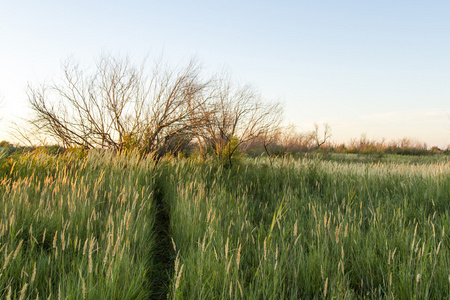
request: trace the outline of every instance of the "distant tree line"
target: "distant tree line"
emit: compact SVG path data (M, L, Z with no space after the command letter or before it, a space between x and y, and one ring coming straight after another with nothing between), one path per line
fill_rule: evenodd
M280 128L272 138L267 146L268 151L265 151L263 142L257 139L252 142L253 144L249 151L250 154L257 155L263 152L278 156L289 154L301 154L314 152L331 153L344 153L364 155L369 154L374 154L423 155L438 153L448 152L450 149L442 150L437 147L428 148L426 144L409 138L404 138L397 140L390 140L392 141L370 139L364 134L358 139L351 139L350 142L337 144L331 142L331 128L326 122L321 126L314 124L314 130L307 132L297 132L294 126Z
M352 139L349 143L336 145L333 148L335 152L353 153L360 154L370 154L374 153L387 154L410 155L425 155L434 152L441 152L440 148L434 147L429 150L426 144L409 138L404 138L397 140L386 141L384 139L380 141L368 139L364 134L358 139Z

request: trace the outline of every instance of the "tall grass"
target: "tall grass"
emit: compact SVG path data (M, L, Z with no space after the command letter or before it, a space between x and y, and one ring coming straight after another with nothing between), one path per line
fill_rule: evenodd
M398 164L342 164L313 160L276 161L273 168L258 160L230 170L208 164L201 165L190 162L172 164L169 179L173 188L171 206L171 230L177 255L173 274L171 295L175 298L247 298L256 299L339 298L392 297L404 299L449 297L450 290L448 237L450 188L449 163L422 166Z
M422 298L450 298L449 202L450 198L450 162L446 161L422 164L345 162L328 161L311 158L298 159L280 158L270 162L264 158L246 159L230 168L211 160L199 161L192 159L164 159L156 166L151 159L131 154L115 155L91 151L86 157L83 153L73 153L55 157L42 153L19 156L14 159L0 158L1 175L0 264L0 298L59 298L68 299L97 298L117 299L162 298L185 299L267 299L334 298L344 299L377 298L422 299Z
M148 162L139 161L137 156L116 156L91 152L84 159L75 153L54 157L44 153L36 153L23 156L13 162L8 173L1 178L0 229L0 299L54 298L67 299L136 299L149 297L147 272L151 264L149 250L154 242L152 232L154 224L154 215L152 200L153 177L148 175L152 165Z

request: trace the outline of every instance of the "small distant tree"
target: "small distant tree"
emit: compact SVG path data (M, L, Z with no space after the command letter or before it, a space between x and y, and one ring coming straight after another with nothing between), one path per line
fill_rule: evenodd
M317 149L324 145L331 136L331 128L329 124L327 123L323 123L323 132L321 135L319 131L319 126L316 122L314 125L315 130L311 133L311 137L312 139L315 143L315 148Z
M320 133L320 128L318 124L314 124L314 130L309 132L298 132L293 124L280 129L276 135L274 143L278 145L279 153L302 153L311 151L319 148L327 142L331 136L331 127L326 123L324 123L323 133Z

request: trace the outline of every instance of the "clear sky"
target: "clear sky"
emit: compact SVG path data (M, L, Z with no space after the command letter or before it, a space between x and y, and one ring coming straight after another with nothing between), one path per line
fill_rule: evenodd
M0 5L0 94L3 98L3 104L0 108L0 140L12 138L7 132L10 121L26 118L29 112L26 93L27 83L37 84L50 81L60 75L61 62L71 56L89 65L104 51L128 55L138 63L146 53L156 57L162 54L166 60L176 63L185 62L195 56L207 71L219 72L225 69L239 82L253 84L267 100L281 100L285 105L285 122L297 125L300 132L311 130L314 123L328 122L332 128L334 142L346 142L363 134L372 139L397 139L408 137L445 148L450 144L450 1L382 1L341 0L327 1L194 1L114 1L19 1L3 1Z

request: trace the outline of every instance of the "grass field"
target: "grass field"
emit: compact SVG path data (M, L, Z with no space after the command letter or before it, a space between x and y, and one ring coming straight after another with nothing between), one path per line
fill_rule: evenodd
M87 154L76 152L55 156L41 152L0 158L0 299L163 299L167 298L182 299L296 299L331 298L346 299L379 298L417 299L450 297L450 256L449 239L450 163L447 157L409 161L403 158L385 158L376 162L359 158L277 158L271 162L266 158L246 158L229 169L213 160L165 159L157 165L150 159L131 154L121 155L92 151Z

